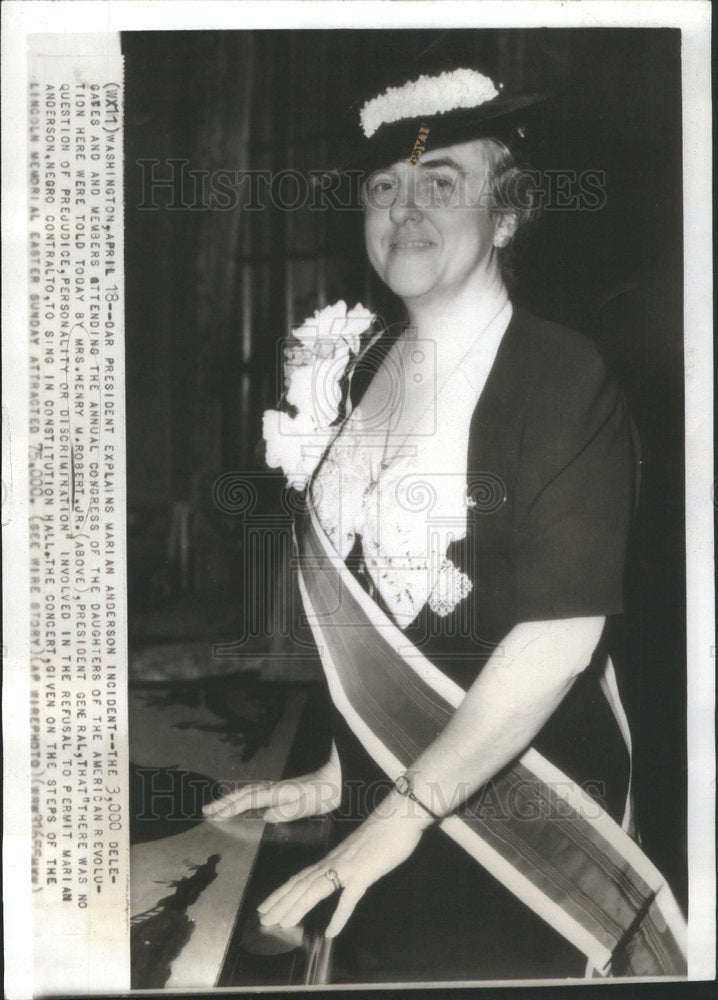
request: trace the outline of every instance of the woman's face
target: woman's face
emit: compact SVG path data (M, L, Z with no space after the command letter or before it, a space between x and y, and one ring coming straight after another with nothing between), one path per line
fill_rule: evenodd
M490 209L490 163L486 141L476 140L425 153L415 166L407 158L371 175L365 186L365 234L368 256L373 267L389 288L406 301L427 302L457 293L469 279L484 272L488 278L497 264L493 250L496 237L496 218Z

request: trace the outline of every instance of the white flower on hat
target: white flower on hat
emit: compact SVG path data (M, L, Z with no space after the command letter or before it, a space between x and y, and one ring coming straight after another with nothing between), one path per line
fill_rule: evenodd
M371 137L382 124L395 122L405 118L426 117L458 108L467 108L479 106L495 98L499 92L491 79L475 70L467 69L459 69L432 76L424 75L399 87L388 88L384 93L363 104L360 114L362 128L366 137Z

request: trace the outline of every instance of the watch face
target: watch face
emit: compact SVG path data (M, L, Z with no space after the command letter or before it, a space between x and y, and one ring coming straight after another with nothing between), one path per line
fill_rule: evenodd
M397 778L395 782L395 786L398 792L402 795L407 795L410 791L410 784L408 778L404 775L402 775Z

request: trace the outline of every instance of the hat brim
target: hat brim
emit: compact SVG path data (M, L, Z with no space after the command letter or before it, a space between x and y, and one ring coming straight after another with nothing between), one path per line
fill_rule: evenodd
M420 130L424 128L422 155L434 150L480 138L508 138L531 112L548 101L550 94L530 94L500 95L478 107L454 109L446 112L385 123L369 138L358 138L342 164L333 168L332 172L362 171L368 173L381 169L401 160L411 158Z

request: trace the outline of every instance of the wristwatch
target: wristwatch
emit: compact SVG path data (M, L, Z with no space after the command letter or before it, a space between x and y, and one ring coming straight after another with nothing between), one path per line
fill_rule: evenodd
M427 806L417 798L413 791L411 779L405 773L395 779L394 786L397 792L401 795L410 799L416 803L435 820L439 821L443 818L435 813Z

